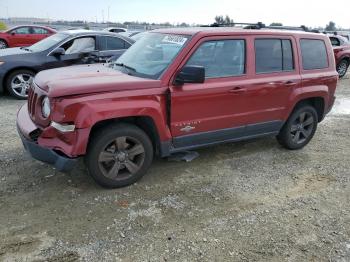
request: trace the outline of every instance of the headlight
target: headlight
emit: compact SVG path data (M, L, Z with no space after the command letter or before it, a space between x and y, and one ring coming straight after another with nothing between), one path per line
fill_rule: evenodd
M6 62L0 61L0 66L4 64Z
M42 114L44 118L48 118L50 114L50 102L48 97L46 96L42 101Z

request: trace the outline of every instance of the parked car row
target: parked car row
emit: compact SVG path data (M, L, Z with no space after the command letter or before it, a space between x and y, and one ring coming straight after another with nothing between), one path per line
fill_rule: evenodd
M28 95L28 90L35 74L42 70L78 64L100 63L106 61L113 56L115 60L128 48L135 42L133 39L117 34L104 31L74 30L70 30L57 33L36 43L36 44L26 47L11 48L0 50L0 94L6 90L13 96L19 99L26 99Z

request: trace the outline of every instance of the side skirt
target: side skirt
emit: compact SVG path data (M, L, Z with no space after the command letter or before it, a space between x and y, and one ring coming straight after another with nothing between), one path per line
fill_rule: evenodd
M205 132L177 137L173 138L172 144L170 141L162 142L160 150L161 157L166 157L174 153L189 150L225 143L232 142L236 142L260 137L269 136L277 136L284 123L283 121L271 121L257 124L253 124L245 126Z

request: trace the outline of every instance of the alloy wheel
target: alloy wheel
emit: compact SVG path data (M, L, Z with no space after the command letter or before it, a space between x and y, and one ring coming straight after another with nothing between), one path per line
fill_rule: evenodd
M145 159L145 150L141 142L136 139L132 137L123 136L117 138L109 143L105 146L103 151L99 155L99 160L98 158L99 167L103 174L107 177L114 180L122 180L127 179L137 173L141 168Z
M314 118L312 114L308 112L302 112L295 120L291 126L290 132L292 139L293 142L297 144L301 144L305 142L311 135L313 130L314 124Z
M3 41L0 41L0 49L4 49L7 48L7 44Z
M340 76L344 76L346 73L348 68L348 64L347 62L343 60L343 61L340 62L337 67L337 71Z
M28 91L32 83L33 79L33 75L27 74L18 74L13 77L11 83L11 88L15 94L21 97L25 97L24 98L28 96Z

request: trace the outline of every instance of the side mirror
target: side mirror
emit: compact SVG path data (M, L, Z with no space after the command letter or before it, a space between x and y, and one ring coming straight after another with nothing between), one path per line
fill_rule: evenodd
M204 83L205 79L205 68L202 66L198 66L190 65L182 68L180 72L177 75L175 79L175 84L180 85L184 84L185 83Z
M13 36L17 33L14 32L9 33Z
M55 49L51 54L53 56L60 56L65 55L65 49L60 47L60 48Z

